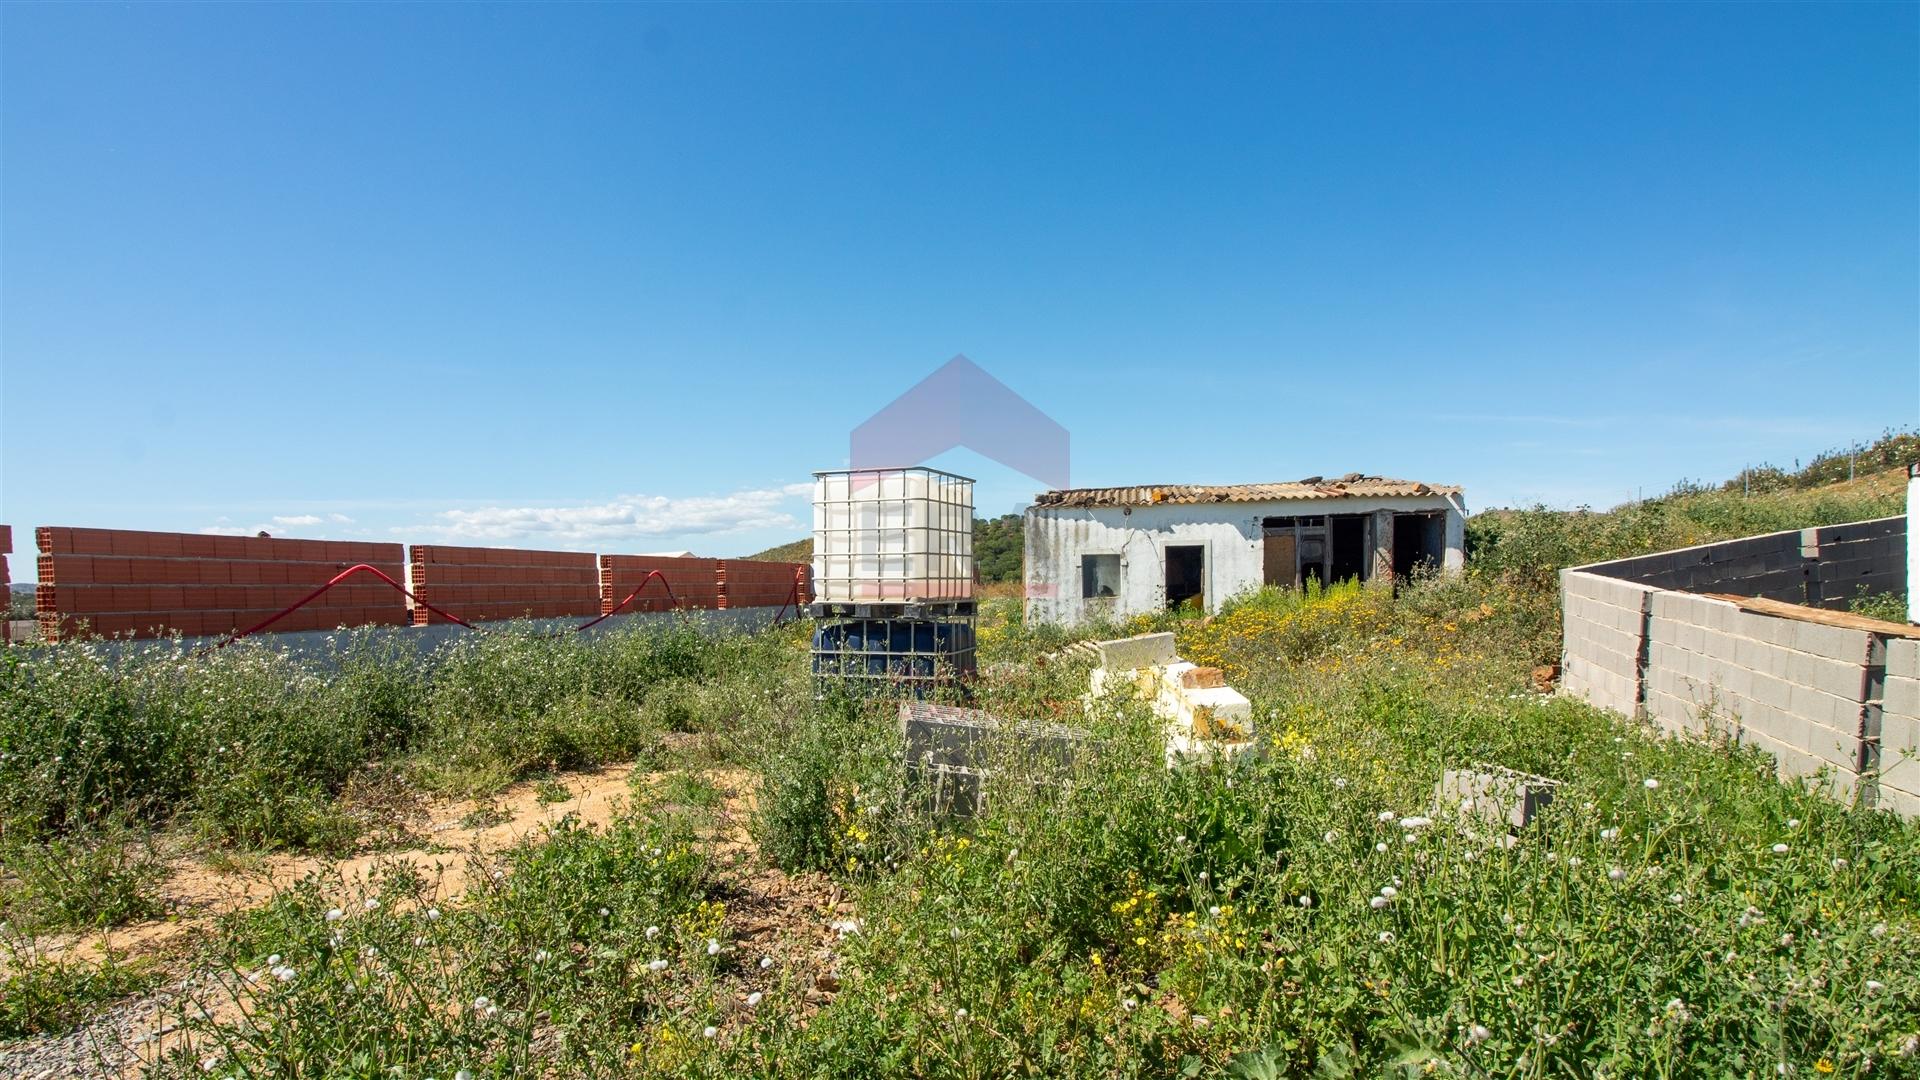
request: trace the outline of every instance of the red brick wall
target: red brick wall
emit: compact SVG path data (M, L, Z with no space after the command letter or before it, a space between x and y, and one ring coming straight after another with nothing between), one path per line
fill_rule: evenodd
M684 608L716 608L720 606L717 573L719 561L715 559L617 555L601 555L600 560L601 588L601 614L609 612L639 586L650 571L659 570L671 588L672 594ZM621 609L622 614L638 611L661 611L673 609L666 590L657 582L648 585L632 603Z
M84 620L86 634L154 636L177 632L188 635L224 634L249 627L305 597L316 587L355 563L368 563L401 581L403 552L400 544L284 539L42 526L37 532L39 576L35 602L43 639L51 641L79 635ZM311 604L273 624L271 631L328 629L341 625L403 625L407 620L406 601L398 591L365 574L335 587Z
M717 573L719 584L719 607L740 608L783 605L794 600L796 575L800 575L801 583L798 593L798 604L811 602L811 564L738 560L727 560L719 563Z
M419 598L467 621L519 618L591 617L602 613L602 594L598 561L593 553L414 545L411 550L412 589ZM414 622L420 625L447 621L423 607L414 609Z

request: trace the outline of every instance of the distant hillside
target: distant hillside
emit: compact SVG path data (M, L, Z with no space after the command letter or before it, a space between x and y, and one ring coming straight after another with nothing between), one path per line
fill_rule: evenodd
M814 542L809 537L773 547L752 555L745 556L745 560L792 562L811 562Z

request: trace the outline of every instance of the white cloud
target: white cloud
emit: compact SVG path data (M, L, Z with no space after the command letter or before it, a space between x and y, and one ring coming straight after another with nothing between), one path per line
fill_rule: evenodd
M324 533L317 534L311 530L312 526L353 523L353 518L337 512L324 515L303 513L271 516L267 521L248 527L242 527L234 523L231 518L223 515L217 518L214 524L200 528L199 532L206 535L255 536L263 532L272 534L276 529L299 528L310 530L301 534L304 538L321 539L327 538Z
M437 523L395 529L395 533L430 533L451 539L488 541L531 540L579 544L678 535L712 535L759 528L799 528L799 520L781 505L788 499L811 491L811 485L798 484L776 489L748 490L721 496L674 498L659 496L618 496L604 503L566 506L524 507L499 506L444 511L436 515Z

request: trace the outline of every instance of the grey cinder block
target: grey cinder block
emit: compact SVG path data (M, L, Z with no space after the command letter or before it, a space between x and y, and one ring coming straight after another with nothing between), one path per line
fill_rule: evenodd
M901 701L899 719L908 775L939 815L974 816L984 808L994 770L993 751L1015 754L1022 763L1033 765L1035 774L1063 773L1070 768L1088 739L1086 732L1062 725L1034 722L1007 722L985 711L941 705L917 700Z
M1523 828L1550 802L1559 783L1550 779L1493 765L1477 765L1471 768L1445 770L1436 793L1440 805L1453 805L1462 813L1487 823L1511 829Z

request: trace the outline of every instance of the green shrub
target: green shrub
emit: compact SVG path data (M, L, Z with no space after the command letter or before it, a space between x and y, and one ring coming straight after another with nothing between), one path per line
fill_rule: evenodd
M70 1031L111 1002L150 989L161 981L158 972L146 965L122 962L110 955L97 964L85 961L55 961L24 955L16 950L0 980L0 1040Z
M9 844L0 860L13 881L0 896L0 907L9 921L38 931L113 926L163 912L154 892L165 874L165 866L153 851L149 837L121 822L98 822L49 839Z

